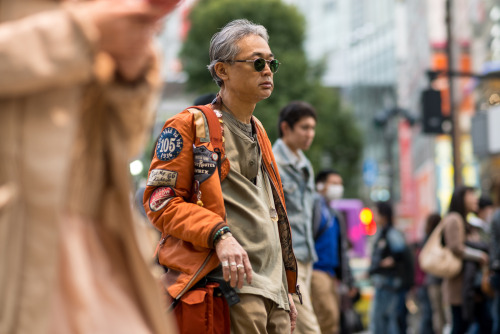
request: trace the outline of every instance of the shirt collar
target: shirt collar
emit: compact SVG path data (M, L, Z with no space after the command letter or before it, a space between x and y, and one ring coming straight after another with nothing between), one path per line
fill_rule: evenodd
M279 138L276 143L281 150L282 150L284 162L293 166L299 169L308 167L307 163L307 159L304 154L302 150L298 149L298 156L292 152L292 151L285 143L281 138Z

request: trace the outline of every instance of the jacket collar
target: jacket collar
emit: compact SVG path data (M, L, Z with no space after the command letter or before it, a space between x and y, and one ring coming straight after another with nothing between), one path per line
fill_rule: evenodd
M275 149L275 157L278 163L285 165L289 165L294 167L298 170L304 168L308 168L308 161L302 150L298 150L298 158L292 151L284 142L280 137L275 143L274 147Z

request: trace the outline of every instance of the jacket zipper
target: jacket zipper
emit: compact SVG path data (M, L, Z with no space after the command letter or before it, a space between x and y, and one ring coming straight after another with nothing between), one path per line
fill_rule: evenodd
M197 271L184 288L175 299L173 303L169 307L168 311L172 311L175 306L185 293L190 289L192 284L206 265L211 258L214 252L213 250L212 250L204 261L200 268Z
M160 249L164 245L166 241L170 236L169 234L168 234L163 237L162 238L157 245L157 246L153 255L153 258L156 258Z

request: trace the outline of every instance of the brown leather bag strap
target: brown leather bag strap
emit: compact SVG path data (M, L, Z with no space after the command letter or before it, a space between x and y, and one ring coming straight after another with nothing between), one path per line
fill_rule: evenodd
M223 144L221 124L220 125L219 119L212 108L208 105L200 105L198 106L194 106L187 109L193 108L197 109L203 112L207 121L210 134L210 138L212 145L222 151L223 149Z
M187 109L195 108L199 110L205 115L204 119L208 125L208 129L210 140L215 151L218 155L218 159L217 164L219 174L220 182L222 182L225 178L229 172L229 160L225 156L225 150L223 132L222 114L217 115L215 109L214 111L210 104L206 105L193 106Z

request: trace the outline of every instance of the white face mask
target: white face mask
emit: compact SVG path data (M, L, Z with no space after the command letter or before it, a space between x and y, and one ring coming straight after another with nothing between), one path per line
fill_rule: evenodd
M325 195L328 200L337 200L342 198L343 196L344 189L343 185L329 185L327 188L326 193Z

